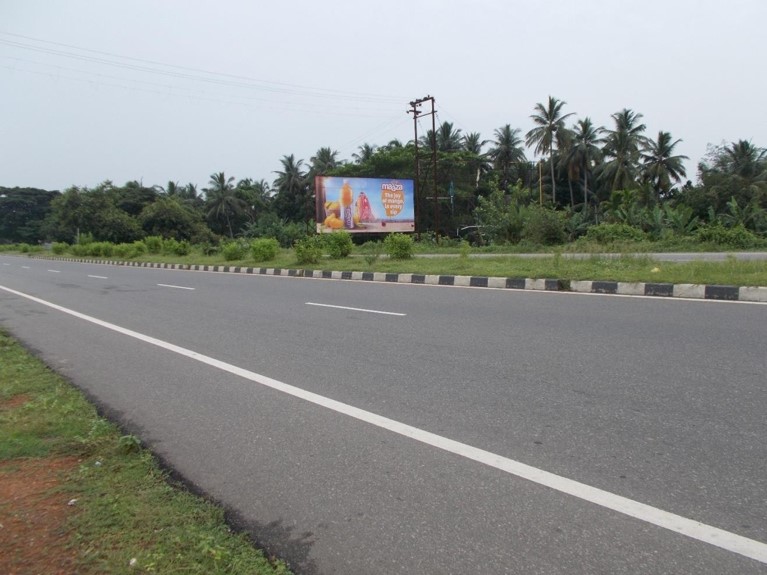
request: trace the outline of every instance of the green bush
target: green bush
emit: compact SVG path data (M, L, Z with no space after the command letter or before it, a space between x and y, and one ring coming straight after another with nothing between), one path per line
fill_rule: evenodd
M384 249L385 251L391 259L409 259L413 257L414 246L412 237L408 235L400 233L394 233L387 236L384 240Z
M143 254L146 253L146 245L141 241L135 241L131 243L123 243L114 245L114 256L129 259L131 259Z
M135 252L135 255L131 257L136 257L136 256L145 254L146 252L146 245L142 242L144 241L136 240L130 245L132 245Z
M81 245L85 245L95 242L94 237L92 233L88 232L84 232L79 234L78 234L76 243Z
M199 249L203 255L208 256L216 255L219 251L219 246L206 242L199 245Z
M601 244L609 244L617 242L635 241L640 242L646 238L645 233L634 227L627 224L607 224L603 223L589 228L586 234L586 239Z
M143 240L147 248L147 252L150 254L160 254L163 250L164 239L160 236L147 236Z
M323 252L323 241L321 237L317 235L309 236L301 240L295 241L294 248L298 264L316 264L322 256Z
M182 256L188 255L191 251L191 245L189 241L185 240L180 240L182 241L177 241L173 248L173 255Z
M84 244L76 243L78 244L73 244L70 248L71 253L76 257L83 257L88 255L88 245Z
M51 247L53 254L58 255L62 255L68 250L69 246L66 242L54 242Z
M191 251L191 244L186 240L179 241L173 238L162 240L162 253L169 255L183 256L188 255ZM149 243L146 241L151 238L145 238L144 242L147 246L148 253L160 253L158 252L152 252Z
M247 245L237 241L232 241L225 244L222 249L221 252L226 261L231 261L242 260L245 256L247 249Z
M114 252L114 244L107 242L95 242L85 245L87 255L95 257L111 257Z
M743 249L758 247L766 243L757 236L739 224L731 228L726 228L717 222L717 224L705 226L698 229L696 235L698 241L703 242L716 244L723 247Z
M285 220L281 220L277 215L271 212L264 212L257 220L257 221L246 226L244 230L244 236L251 238L276 238L282 248L289 248L293 247L296 241L303 239L307 236L307 228L306 224L297 222L289 222Z
M383 244L379 241L367 241L362 247L364 250L364 258L367 264L371 266L378 260L383 250Z
M564 212L558 212L554 210L532 205L526 211L526 218L523 225L522 235L524 239L534 244L541 245L557 245L563 243L567 236L565 227Z
M253 241L251 245L251 251L253 258L256 262L260 262L273 260L276 257L279 250L279 242L274 238L260 238Z
M129 259L136 256L135 249L133 244L121 243L114 246L114 255L117 257ZM72 246L73 249L76 246Z
M353 247L353 241L350 233L344 230L339 230L322 236L326 251L331 258L336 259L345 258L351 254Z

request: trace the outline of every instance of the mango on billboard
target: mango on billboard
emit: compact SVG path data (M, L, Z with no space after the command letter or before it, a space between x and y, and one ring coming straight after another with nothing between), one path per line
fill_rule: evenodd
M315 180L317 233L327 233L342 229L352 233L415 232L414 183L412 179L317 176Z

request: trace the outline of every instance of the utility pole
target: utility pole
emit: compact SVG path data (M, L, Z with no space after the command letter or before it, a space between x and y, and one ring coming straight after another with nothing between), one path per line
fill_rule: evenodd
M439 216L438 201L436 185L436 176L437 160L435 115L436 117L435 104L435 98L428 95L425 97L409 102L411 109L406 112L413 115L414 126L415 160L415 168L416 186L420 177L420 171L418 149L418 136L417 119L423 115L430 114L432 117L432 136L431 140L432 150L432 180L434 216L434 225L437 236L439 236ZM422 104L427 101L431 101L431 112L425 112L420 109ZM423 206L417 206L419 213L422 213Z

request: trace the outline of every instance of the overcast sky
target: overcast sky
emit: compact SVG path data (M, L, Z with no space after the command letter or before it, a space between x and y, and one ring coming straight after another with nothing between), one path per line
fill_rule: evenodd
M765 48L766 0L578 0L445 0L329 1L161 0L0 0L0 186L26 186L62 190L72 185L94 186L107 178L120 185L131 179L164 186L169 180L205 187L212 172L273 182L282 156L292 154L306 162L321 147L330 147L347 160L364 143L382 145L395 138L405 142L414 136L408 101L428 95L436 97L437 120L492 141L493 131L506 123L527 133L535 104L552 95L567 102L565 111L591 117L596 125L611 126L610 115L626 107L643 114L649 137L663 130L682 140L676 152L689 156L688 177L695 180L696 165L708 145L744 139L767 148ZM420 132L431 126L425 117Z

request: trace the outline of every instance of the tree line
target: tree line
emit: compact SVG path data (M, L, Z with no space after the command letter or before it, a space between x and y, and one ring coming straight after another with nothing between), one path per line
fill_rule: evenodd
M58 241L74 243L84 234L98 241L129 242L153 235L196 243L217 243L221 238L250 237L276 237L286 247L313 230L314 206L314 175L416 178L416 230L452 236L465 226L478 226L484 241L500 242L519 241L526 219L546 217L561 231L550 235L548 244L573 239L600 224L621 224L655 236L663 232L688 235L697 229L716 227L727 229L739 227L760 238L767 233L767 152L746 139L710 147L697 167L696 184L689 179L684 162L689 158L677 152L682 141L662 130L655 136L647 134L642 114L627 108L614 113L608 126L596 126L591 119L566 111L566 102L552 96L534 107L528 132L508 124L495 129L490 140L475 132L464 133L448 121L422 135L418 142L393 140L383 145L364 144L347 160L329 147L322 147L306 162L292 154L283 156L272 180L246 178L238 180L222 172L212 173L205 187L173 181L149 186L134 180L119 186L108 180L90 188L73 186L61 192L26 188L0 188L0 241L7 243Z

